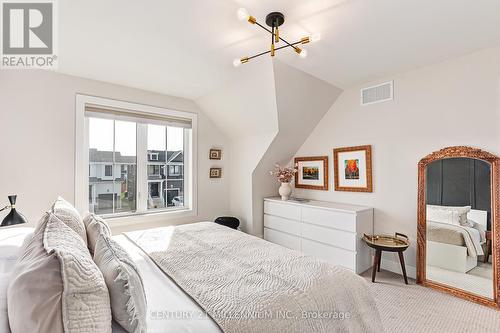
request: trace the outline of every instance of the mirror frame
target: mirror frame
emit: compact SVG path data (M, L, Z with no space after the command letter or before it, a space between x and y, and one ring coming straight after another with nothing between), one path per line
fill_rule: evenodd
M418 208L417 243L417 283L421 285L442 291L458 297L499 309L500 309L500 158L488 152L475 148L464 146L455 146L453 147L447 147L432 153L421 159L418 165ZM462 158L478 159L487 162L491 165L491 215L492 241L493 287L493 297L492 299L471 293L467 291L426 279L426 170L426 166L434 161L451 158Z

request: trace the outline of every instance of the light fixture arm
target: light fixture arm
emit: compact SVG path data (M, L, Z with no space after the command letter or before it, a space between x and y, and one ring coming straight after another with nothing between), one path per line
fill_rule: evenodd
M247 61L258 57L269 53L272 51L268 50L254 55L252 56L246 57L243 59L247 59ZM276 46L275 51L277 51L286 48L290 47L290 45L283 45L285 46L277 47ZM301 41L297 41L299 42L292 43L291 46L294 47L294 45L301 44ZM299 49L300 51L300 48L296 48Z

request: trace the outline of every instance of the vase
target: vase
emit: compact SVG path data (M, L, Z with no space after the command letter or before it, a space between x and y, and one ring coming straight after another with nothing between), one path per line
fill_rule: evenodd
M281 195L281 199L284 201L289 200L290 196L292 192L292 188L290 183L281 183L281 185L279 189L279 194Z

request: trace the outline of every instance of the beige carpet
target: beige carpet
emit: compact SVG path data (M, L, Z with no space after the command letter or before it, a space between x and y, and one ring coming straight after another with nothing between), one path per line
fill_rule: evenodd
M399 333L403 332L414 333L445 333L449 332L458 333L472 332L476 333L500 333L500 311L457 298L450 295L416 285L414 280L409 281L410 285L405 285L402 276L383 270L377 273L376 283L371 283L371 270L362 274L369 282L387 333Z

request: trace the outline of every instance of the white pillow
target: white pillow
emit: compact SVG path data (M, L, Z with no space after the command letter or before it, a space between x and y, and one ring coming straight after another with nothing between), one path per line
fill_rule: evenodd
M447 206L431 205L427 205L427 210L432 209L444 210L455 211L458 216L459 220L459 224L462 225L469 226L469 224L467 220L467 213L471 210L471 206Z
M111 315L109 295L103 276L92 259L86 245L80 235L62 221L53 213L47 212L39 222L34 235L23 250L12 272L7 294L9 323L12 333L23 332L79 333L88 332L111 333Z
M460 222L459 215L456 211L444 209L439 209L431 207L429 208L428 206L426 213L426 218L429 222L430 221L449 224L456 225L460 225Z
M106 233L102 233L98 238L95 247L94 260L101 271L109 291L113 319L129 333L143 333L147 332L146 325L147 310L145 293L143 281L135 264L128 253L116 242L112 239Z
M7 291L12 271L20 254L22 253L26 244L32 237L34 228L21 227L19 228L3 228L0 232L0 332L5 333L9 333L10 331L8 320L7 303Z
M90 212L83 220L84 225L85 225L89 251L93 255L95 250L96 244L101 234L108 235L106 236L111 237L111 230L109 226L105 220L98 216Z
M58 219L64 223L74 231L81 237L85 244L87 244L87 237L86 230L82 218L74 206L61 197L58 197L52 207L52 212Z

